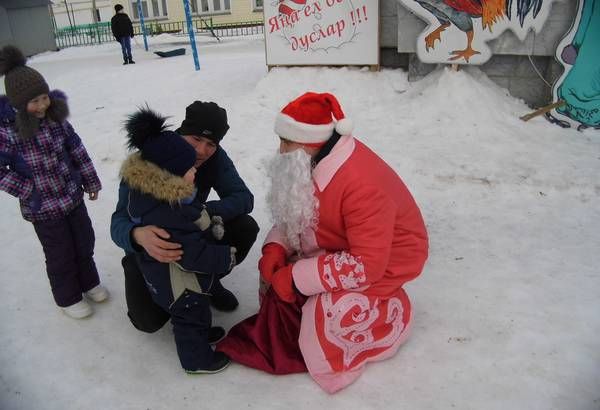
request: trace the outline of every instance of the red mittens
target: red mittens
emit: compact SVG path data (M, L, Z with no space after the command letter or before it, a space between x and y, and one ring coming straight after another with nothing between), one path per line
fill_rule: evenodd
M275 272L286 265L286 251L282 246L276 243L270 243L262 248L262 256L258 263L258 268L261 276L265 282L270 283Z
M276 271L273 275L271 281L271 285L279 297L284 301L289 303L293 303L296 298L295 292L293 286L293 281L292 272L293 264L290 264Z

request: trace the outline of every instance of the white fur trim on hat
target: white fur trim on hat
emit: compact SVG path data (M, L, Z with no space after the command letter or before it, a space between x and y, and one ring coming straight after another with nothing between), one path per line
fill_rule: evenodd
M276 117L274 130L277 135L288 140L300 143L319 143L327 141L331 136L334 129L334 125L333 121L328 124L310 124L299 122L287 115L280 112Z
M342 136L348 135L352 135L351 134L353 130L353 121L347 118L343 118L336 123L335 128L338 133Z

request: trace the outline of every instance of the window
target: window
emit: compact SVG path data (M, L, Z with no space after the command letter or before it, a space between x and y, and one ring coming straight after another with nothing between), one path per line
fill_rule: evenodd
M214 14L229 12L231 8L230 4L230 0L190 0L191 5L192 13L197 14Z
M262 10L263 8L263 0L253 0L253 9L254 11L258 10Z
M145 19L149 18L154 19L168 16L167 4L167 0L141 0L142 12ZM137 0L131 0L131 4L132 14L134 20L139 20L139 16L138 9ZM150 4L150 9L149 6L149 2Z
M133 17L133 19L138 20L139 20L140 17L138 12L138 8L137 1L136 2L135 0L131 2L131 6ZM147 2L145 1L141 1L142 11L144 17L148 19L148 11Z

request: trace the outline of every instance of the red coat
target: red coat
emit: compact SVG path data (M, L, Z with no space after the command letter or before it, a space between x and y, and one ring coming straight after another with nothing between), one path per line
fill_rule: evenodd
M302 354L310 374L321 387L331 393L347 386L359 376L366 362L385 359L393 355L405 338L411 321L411 305L402 285L420 274L428 255L428 241L426 229L419 209L407 188L395 172L364 144L351 137L342 137L330 154L317 165L313 172L319 206L318 229L306 231L301 238L303 257L294 264L293 271L294 282L298 290L309 297L302 309L299 343ZM275 226L267 236L265 243L276 242L289 249L282 234Z

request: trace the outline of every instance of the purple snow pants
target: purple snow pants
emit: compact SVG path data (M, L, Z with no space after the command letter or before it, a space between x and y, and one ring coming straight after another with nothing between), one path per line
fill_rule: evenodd
M56 304L61 307L69 306L80 301L83 293L91 289L99 284L99 278L93 257L95 238L93 229L84 202L62 219L60 219L33 223L35 231L42 245L46 262L46 268L52 291Z

